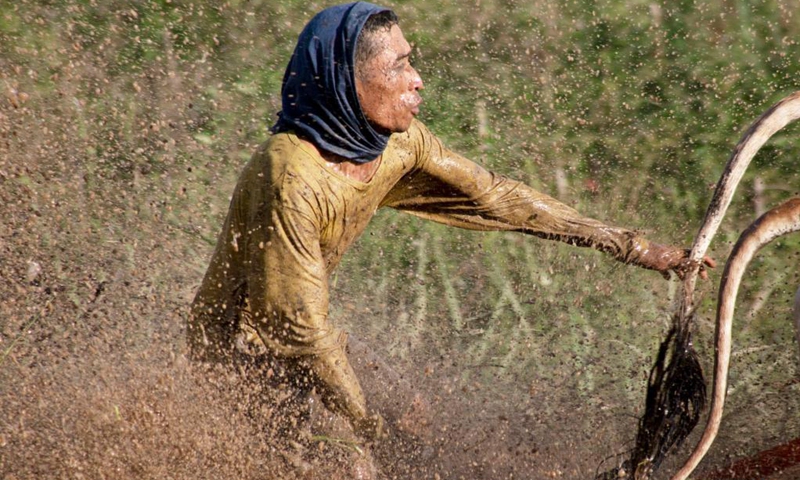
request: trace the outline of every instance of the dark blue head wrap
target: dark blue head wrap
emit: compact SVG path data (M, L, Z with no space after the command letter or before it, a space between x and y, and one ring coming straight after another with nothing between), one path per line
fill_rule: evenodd
M273 132L293 131L310 139L320 148L358 163L365 163L379 157L386 147L389 137L376 131L369 123L362 111L356 94L354 73L356 40L368 17L389 9L364 2L356 2L327 8L316 15L306 26L300 34L297 45L284 75L282 90L282 109L277 122L272 128Z

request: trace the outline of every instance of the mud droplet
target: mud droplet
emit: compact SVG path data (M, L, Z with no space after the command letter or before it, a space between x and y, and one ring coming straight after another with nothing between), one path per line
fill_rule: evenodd
M28 265L26 273L26 281L30 284L34 283L37 278L40 275L42 268L38 262L32 261L28 261Z

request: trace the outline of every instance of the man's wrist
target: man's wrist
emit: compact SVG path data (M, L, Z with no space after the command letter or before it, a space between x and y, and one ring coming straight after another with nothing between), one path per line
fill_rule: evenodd
M676 266L684 256L684 251L674 247L650 241L642 237L635 237L633 240L633 245L632 249L633 253L630 263L640 266L644 268L659 271L663 273L668 271Z

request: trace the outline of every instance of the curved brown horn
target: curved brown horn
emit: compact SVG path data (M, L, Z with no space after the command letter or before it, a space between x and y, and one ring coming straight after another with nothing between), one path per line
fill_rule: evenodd
M731 348L731 329L736 298L742 277L750 261L760 248L781 235L800 230L800 198L793 198L764 214L742 233L727 262L722 278L718 298L716 342L716 356L713 393L709 418L704 432L694 451L681 469L673 476L671 480L683 480L688 477L704 456L717 435L722 415L726 392Z
M715 191L706 213L703 224L695 240L690 256L693 266L685 277L682 307L685 316L692 307L695 284L702 260L722 220L736 188L752 158L769 138L788 124L800 117L800 92L795 92L774 105L761 116L745 133L733 151L716 186Z

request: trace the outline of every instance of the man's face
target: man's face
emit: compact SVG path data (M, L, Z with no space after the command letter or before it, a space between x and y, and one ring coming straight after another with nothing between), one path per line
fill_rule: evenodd
M411 47L404 37L399 27L395 25L388 30L380 30L374 34L374 40L379 47L378 53L366 61L366 64L360 67L361 75L356 75L356 90L363 113L376 129L392 133L405 131L409 128L413 118L419 113L419 106L422 100L418 92L423 86L420 76L410 63Z

